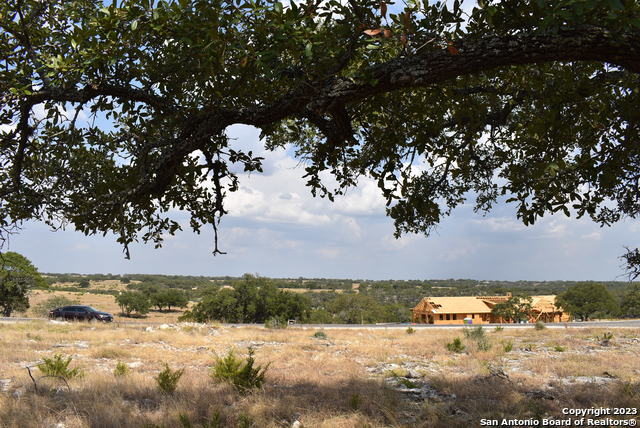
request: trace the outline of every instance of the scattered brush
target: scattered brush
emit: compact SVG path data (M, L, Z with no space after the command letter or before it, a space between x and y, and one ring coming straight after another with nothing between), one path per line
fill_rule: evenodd
M496 332L500 332L504 330L504 327L500 326L496 326L494 330Z
M409 326L406 330L407 335L408 334L412 334L415 333L416 330L414 328L410 327Z
M179 380L184 373L184 369L172 370L165 362L165 369L161 371L155 379L157 383L159 388L163 393L167 394L171 394L175 392Z
M485 338L485 332L482 326L477 326L473 328L469 328L465 327L463 331L465 338L468 338L473 340L477 340L483 338Z
M274 317L265 321L264 326L269 329L283 329L287 328L287 321L276 317Z
M211 370L211 375L214 379L231 383L240 393L246 393L252 389L256 389L261 388L265 380L265 375L270 363L265 366L255 366L254 350L249 348L247 357L245 361L235 355L232 349L224 358L217 357Z
M485 331L482 326L477 326L473 328L464 328L463 331L465 337L475 342L479 351L488 351L492 346L488 338L485 333Z
M182 428L222 428L226 426L220 413L217 410L208 420L203 422L199 425L195 425L191 420L186 414L179 414L178 418Z
M130 373L130 369L126 364L122 362L118 362L115 367L113 372L114 376L118 377L119 376L125 376L129 374Z
M456 338L451 342L446 344L446 348L451 352L456 353L460 353L464 351L465 347L460 338Z
M558 344L557 343L554 347L554 351L559 352L564 352L565 350L566 349L562 346Z
M537 330L542 330L546 329L546 325L541 321L536 321L534 328Z
M479 351L487 351L491 349L492 345L488 338L486 336L482 336L475 339L475 342Z
M323 331L317 331L311 336L314 338L323 340L327 340L328 338L327 334Z
M349 406L353 411L357 410L361 407L362 403L362 397L360 394L356 393L352 394L349 398Z
M43 362L37 365L37 367L45 376L56 377L67 380L82 376L82 371L78 368L68 368L72 360L72 357L65 358L62 354L56 354L51 358L43 357Z
M508 341L503 342L503 351L506 353L511 352L513 349L513 341L510 340Z
M614 336L611 332L607 332L600 336L596 336L596 340L600 341L600 345L603 346L609 346L614 337Z

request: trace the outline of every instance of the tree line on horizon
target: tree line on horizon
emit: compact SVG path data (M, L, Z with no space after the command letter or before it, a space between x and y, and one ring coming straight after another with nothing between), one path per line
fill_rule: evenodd
M536 294L558 294L557 303L576 317L585 320L595 317L640 317L640 283L618 282L611 283L558 281L538 282L513 282L499 281L500 287L489 281L459 280L435 280L432 284L445 283L449 286L427 285L425 281L360 281L357 291L350 288L354 280L315 279L310 281L301 279L274 279L246 274L242 278L154 275L52 274L40 275L28 259L16 253L8 252L3 254L0 276L0 310L8 317L14 312L23 312L29 307L28 294L31 289L46 288L55 283L76 283L77 287L67 285L62 289L92 293L97 292L113 294L125 316L143 316L153 307L160 311L187 307L189 301L195 302L183 316L183 320L263 323L272 319L282 323L289 319L311 323L345 323L406 322L410 320L410 310L422 297L442 295L472 295L505 294L507 284L515 285L508 290L515 294L501 310L506 310L504 319L514 319L514 307L526 307L528 296ZM91 281L119 279L128 289L123 292L96 289L91 286ZM335 292L295 292L283 290L301 288L294 286L311 282L324 287L349 284L349 288L325 288Z

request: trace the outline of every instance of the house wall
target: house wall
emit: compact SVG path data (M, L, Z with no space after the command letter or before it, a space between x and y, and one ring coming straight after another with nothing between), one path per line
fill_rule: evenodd
M447 325L460 325L464 324L464 317L472 318L472 325L495 323L508 323L505 320L495 317L488 313L480 314L456 313L445 314L434 314L430 311L418 311L414 310L412 320L416 323ZM529 322L533 323L539 320L546 323L555 322L567 322L571 319L568 314L560 312L554 313L544 313L538 317L537 316L530 319ZM443 315L441 320L440 315ZM446 318L448 314L449 319Z
M457 314L434 314L434 324L464 324L464 318L472 318L472 325L481 324L485 324L489 323L489 314L477 314L459 313L455 313ZM440 319L440 315L442 315L442 319ZM450 317L447 320L447 315Z
M413 314L412 319L414 323L439 324L464 324L464 318L468 317L472 319L472 324L503 323L508 322L500 318L493 316L489 313L437 313L442 310L440 306L433 306L425 297L412 311ZM566 322L570 320L570 315L559 310L552 313L535 313L529 322L533 323L539 320L546 323L555 322ZM502 298L500 295L494 299ZM537 310L545 310L541 308ZM442 319L439 318L442 314Z

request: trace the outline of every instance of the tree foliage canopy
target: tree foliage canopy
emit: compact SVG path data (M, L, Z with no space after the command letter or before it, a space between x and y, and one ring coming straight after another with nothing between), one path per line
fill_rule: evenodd
M190 310L184 314L183 319L204 322L214 320L234 323L238 322L245 323L263 323L268 320L275 319L285 322L290 319L304 320L308 319L310 308L309 301L305 296L295 293L278 289L268 278L255 277L249 274L245 274L242 281L238 283L232 288L222 288L209 293Z
M556 304L568 312L586 322L595 315L606 316L617 315L620 308L617 300L602 283L586 282L569 287L567 290L556 297Z
M0 310L3 316L8 317L15 311L26 311L29 307L29 303L28 294L31 289L37 286L46 287L46 284L37 270L29 260L20 254L13 252L0 253Z
M181 227L169 214L173 208L189 211L195 232L205 223L215 227L225 213L224 196L238 189L241 172L262 171L262 158L236 148L225 132L231 124L245 124L260 128L268 150L291 146L304 165L304 178L313 194L333 199L366 175L377 180L397 233L428 232L451 210L472 196L477 210L489 210L501 197L517 205L517 216L529 225L545 214L560 211L607 225L639 213L640 6L633 0L484 0L473 6L409 0L405 6L390 6L383 0L280 2L273 0L124 0L105 7L102 0L17 0L0 4L0 212L4 234L27 219L42 219L56 228L69 223L86 234L113 232L125 247L136 239L161 244L163 234L176 232Z
M519 322L528 320L531 316L533 308L532 305L532 298L528 296L526 297L512 296L507 301L495 304L491 311L493 315L502 318L506 321L519 323Z
M633 284L629 289L623 296L622 300L621 311L621 315L625 317L637 318L640 317L640 284Z
M148 296L141 292L135 291L127 291L115 296L116 303L120 306L122 313L126 316L131 316L132 313L136 313L141 316L148 313L151 306L151 303Z

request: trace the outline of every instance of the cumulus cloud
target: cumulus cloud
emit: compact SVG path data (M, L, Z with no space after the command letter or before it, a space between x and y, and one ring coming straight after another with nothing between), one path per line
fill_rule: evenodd
M514 218L508 217L487 217L482 219L476 219L472 220L472 223L480 227L485 228L493 232L520 232L525 230L527 228L521 222Z

